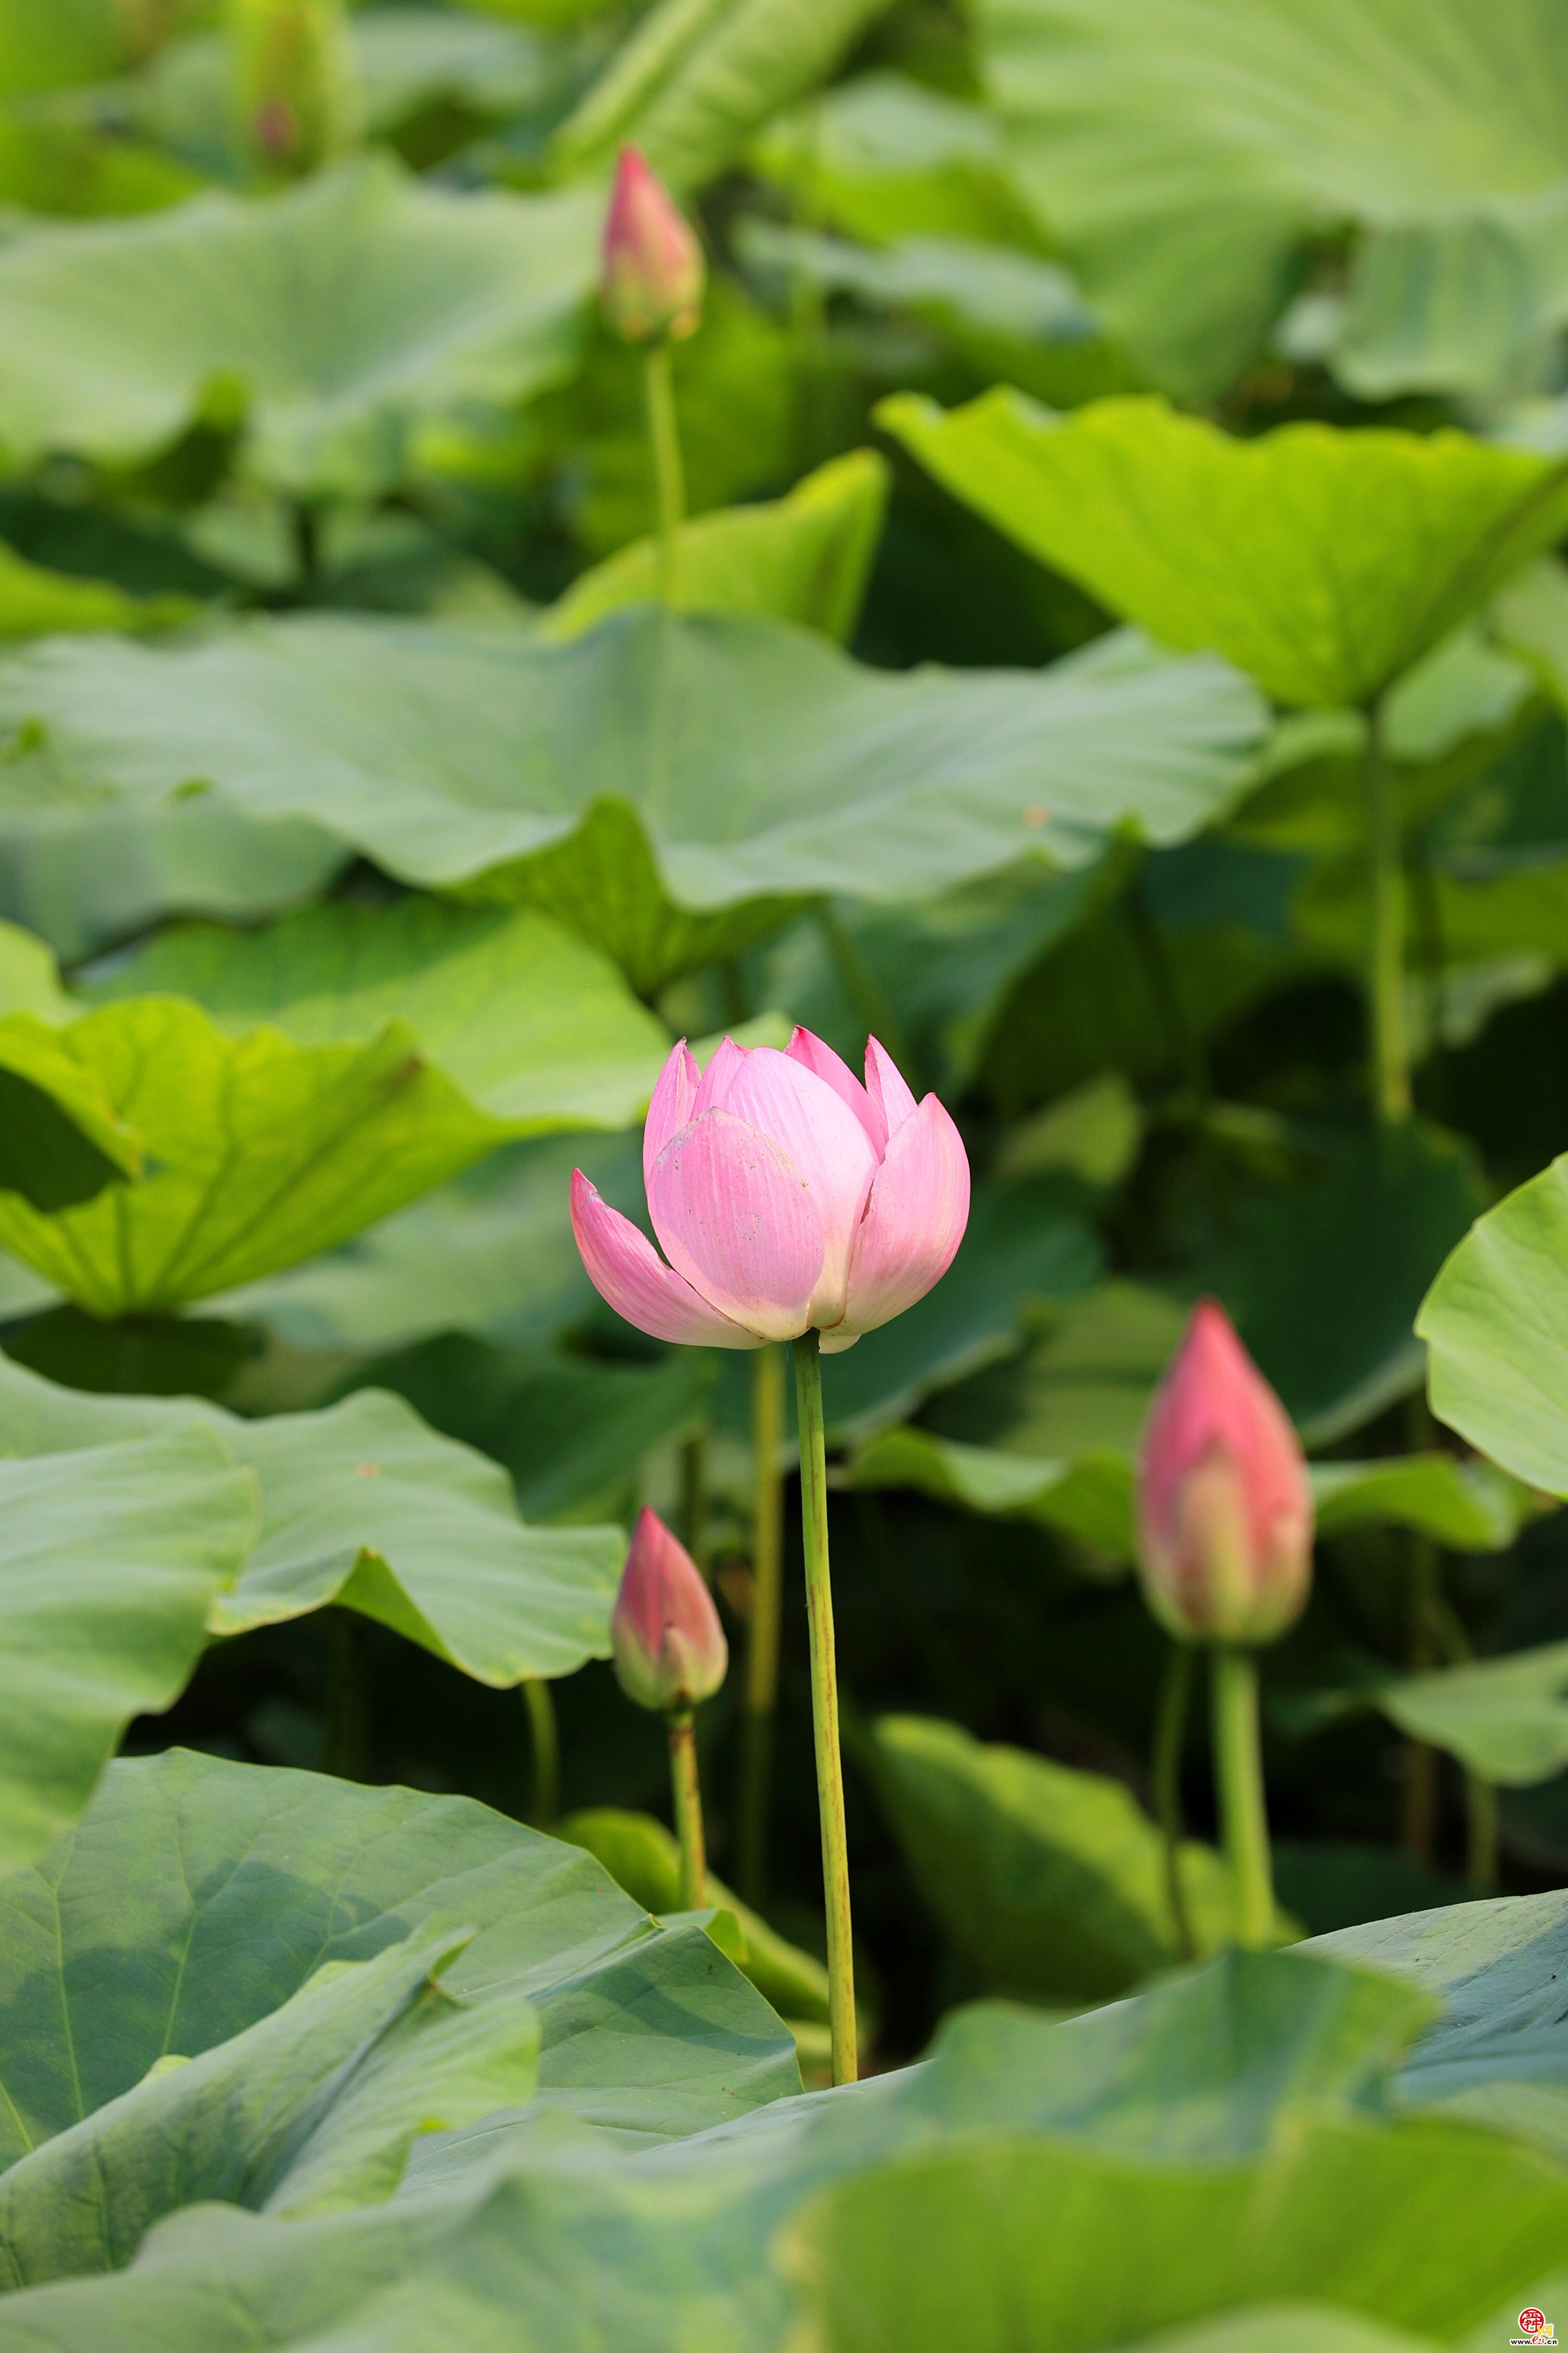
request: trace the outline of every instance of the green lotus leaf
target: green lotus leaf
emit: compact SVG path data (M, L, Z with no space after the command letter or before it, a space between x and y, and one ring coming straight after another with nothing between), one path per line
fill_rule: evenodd
M268 2021L323 1972L383 1957L395 1974L432 1932L449 1940L455 1922L473 1939L441 1969L443 1989L457 2001L532 2010L539 2023L538 2111L563 2111L644 2145L732 2119L799 2086L792 2041L781 2022L700 1931L660 1929L585 1853L519 1826L469 1799L353 1785L309 1774L241 1766L179 1750L113 1767L80 1825L34 1867L0 1883L0 1982L11 2027L3 2063L0 2154L8 2163L51 2145L132 2094L160 2059L175 2052L195 2063Z
M62 781L146 808L200 779L252 819L308 818L410 883L544 905L618 959L641 994L773 928L805 898L825 892L889 902L918 899L1026 858L1081 868L1126 829L1160 842L1187 838L1241 793L1266 722L1247 682L1212 660L1167 661L1120 638L1045 671L872 671L808 634L752 616L679 617L646 608L611 616L586 637L561 646L521 640L515 630L316 617L258 622L204 643L162 652L106 639L54 641L0 663L0 723L42 737L51 761L50 802Z
M889 481L887 462L868 449L837 458L804 479L784 499L703 515L680 524L676 536L675 603L683 611L759 612L815 629L842 644L853 634L882 525ZM580 636L610 612L658 596L660 586L658 543L642 539L581 575L543 617L540 634L553 642Z
M948 488L1027 549L1169 646L1221 652L1284 703L1326 706L1370 702L1562 533L1568 516L1568 466L1447 430L1423 437L1376 428L1350 433L1315 423L1289 425L1246 442L1151 398L1105 399L1064 418L1002 388L946 415L922 396L900 395L880 405L877 417Z
M0 1457L35 1458L202 1424L258 1481L259 1524L232 1581L210 1600L208 1631L220 1637L292 1619L334 1602L381 1621L477 1680L497 1687L574 1672L587 1658L608 1655L610 1610L625 1555L625 1536L616 1526L534 1527L521 1521L508 1473L494 1461L428 1428L402 1398L368 1388L322 1410L246 1420L196 1399L95 1395L60 1387L0 1357Z
M839 60L887 5L887 0L816 0L809 9L781 0L658 0L553 139L553 154L561 170L580 171L608 160L620 143L635 142L662 176L679 187L699 187L739 158L752 136L773 114L827 79Z
M1005 1746L982 1744L956 1726L911 1715L879 1719L866 1749L867 1768L921 1894L970 1968L988 1989L1034 2000L1085 2002L1106 1999L1180 1957L1183 1942L1172 1912L1163 1834L1121 1784ZM1228 1871L1215 1850L1189 1840L1181 1846L1182 1888L1188 1921L1201 1950L1213 1950L1233 1935L1234 1902Z
M180 1425L127 1442L84 1446L40 1459L0 1461L0 1872L29 1864L76 1820L131 1719L167 1708L182 1691L205 1645L206 1620L220 1589L236 1577L256 1537L257 1507L255 1478L238 1467L216 1433L195 1427L188 1413Z
M1474 242L1518 219L1527 229L1542 198L1563 182L1568 150L1568 46L1552 0L1512 0L1482 17L1464 0L1438 0L1415 16L1398 0L983 0L977 14L984 77L1006 131L1015 183L1056 235L1099 311L1160 382L1182 397L1203 402L1224 389L1259 348L1291 290L1292 265L1308 238L1361 223L1375 247L1412 230ZM1497 340L1485 294L1456 317L1436 297L1455 288L1429 266L1422 286L1433 332L1471 348Z
M533 2011L521 2000L459 2003L444 1990L436 1973L461 1955L472 1932L448 1929L412 1936L361 1962L330 1967L255 2025L199 2055L156 2062L140 2084L26 2154L0 2178L0 2268L9 2287L111 2270L130 2261L150 2225L181 2207L206 2200L289 2215L357 2206L395 2190L412 2144L421 2133L460 2126L533 2092L539 2033Z
M152 987L170 994L115 996L51 1033L145 1144L151 1171L126 1198L45 1214L14 1194L0 1196L0 1241L85 1308L102 1316L174 1308L327 1250L468 1166L506 1136L566 1125L626 1124L643 1105L666 1050L666 1035L600 958L544 918L409 901L389 910L330 905L303 911L269 930L240 934L197 927L164 935L121 971L103 992ZM32 1037L31 1016L0 1021L0 1039Z
M0 251L0 335L16 356L0 391L0 442L19 464L57 450L122 466L162 451L217 398L241 409L247 425L240 462L247 474L288 496L370 495L403 478L420 427L471 406L510 405L568 370L593 276L598 204L584 195L451 195L412 181L384 155L352 162L264 204L211 193L171 210L122 222L28 228Z
M1513 1474L1551 1495L1568 1496L1568 1338L1561 1320L1568 1301L1568 1158L1562 1158L1479 1218L1449 1255L1421 1306L1416 1329L1429 1348L1429 1383L1433 1409L1439 1418Z

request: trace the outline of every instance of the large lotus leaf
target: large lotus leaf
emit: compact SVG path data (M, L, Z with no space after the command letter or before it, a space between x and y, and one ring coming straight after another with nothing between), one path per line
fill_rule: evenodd
M770 2010L697 1928L662 1931L585 1853L529 1831L470 1800L356 1785L178 1752L113 1767L82 1823L36 1866L0 1886L0 1984L7 2022L0 2155L15 2160L134 2088L162 2056L196 2058L265 2021L328 1964L364 1962L421 1933L460 1924L478 1933L441 1976L457 2000L531 2003L540 2021L539 2103L646 2142L699 2130L799 2088L792 2039Z
M1158 379L1184 397L1204 400L1224 388L1258 348L1290 290L1291 262L1305 236L1357 222L1375 230L1531 214L1531 200L1568 175L1568 49L1552 0L1513 0L1482 16L1465 0L1438 0L1416 12L1398 0L982 0L978 25L986 80L1007 131L1016 182L1061 242L1098 307Z
M121 1198L46 1215L15 1195L0 1196L0 1241L90 1312L106 1316L185 1304L329 1249L468 1165L509 1134L584 1123L624 1124L641 1107L664 1053L664 1033L598 957L544 919L521 913L500 915L411 901L391 910L320 907L249 935L195 930L164 937L113 985L135 987L140 977L188 994L132 996L101 1005L52 1033L144 1141L152 1173ZM33 1036L30 1016L0 1022L0 1039Z
M1077 2154L1089 2172L1112 2158L1115 2181L1203 2178L1290 2151L1371 2098L1430 2009L1419 1993L1362 1971L1296 1956L1233 1955L1133 1999L1063 2023L994 2004L947 2020L929 2063L805 2105L789 2101L648 2157L535 2136L501 2177L481 2168L356 2214L286 2224L213 2208L156 2230L132 2267L113 2280L26 2292L0 2305L0 2346L96 2353L108 2341L184 2348L197 2328L203 2353L248 2353L253 2345L504 2348L631 2343L658 2353L710 2343L773 2348L786 2333L792 2304L770 2257L777 2234L817 2189L847 2178L879 2178L908 2154L1005 2134ZM1089 2327L1058 2341L1094 2344L1093 2305Z
M1152 398L1110 398L1062 417L1004 388L948 414L921 396L900 395L880 406L878 417L952 491L1032 553L1172 647L1220 651L1284 703L1330 705L1367 703L1476 609L1518 569L1560 536L1568 519L1568 466L1447 431L1423 437L1377 428L1351 433L1316 423L1289 425L1246 442Z
M592 275L598 205L583 195L454 195L410 181L384 156L353 162L262 205L215 193L168 211L123 222L30 228L0 252L0 334L15 356L0 392L0 441L19 462L58 449L119 465L153 455L177 438L216 395L242 403L248 425L241 461L250 475L293 497L373 493L404 476L419 427L475 405L507 405L550 382L569 367Z
M191 617L195 607L189 599L172 596L141 597L130 595L111 582L79 577L33 564L0 542L0 639L51 634L116 630L139 631L170 627Z
M69 118L69 113L19 109L0 115L0 200L28 213L72 218L105 218L153 211L184 201L202 186L201 175L155 147Z
M184 649L157 652L113 640L55 640L0 665L0 723L42 731L58 770L146 807L200 778L252 818L309 818L409 883L543 904L618 959L641 993L772 928L804 896L826 892L889 902L921 897L1031 856L1070 869L1092 861L1123 828L1162 842L1187 838L1239 794L1265 719L1247 682L1212 660L1170 661L1120 639L1044 671L872 671L808 634L752 616L682 617L640 607L564 646L521 641L515 630L309 617L261 622Z
M1428 1345L1430 1397L1437 1416L1520 1478L1551 1493L1568 1496L1568 1158L1558 1160L1479 1219L1448 1258L1421 1307L1416 1329Z
M552 150L559 167L576 172L605 160L625 142L636 143L662 175L681 187L699 187L737 160L752 136L773 114L828 78L834 67L889 4L884 0L658 0L557 133Z
M1534 198L1493 200L1458 216L1390 226L1364 240L1353 259L1345 311L1333 335L1330 363L1341 382L1363 400L1415 390L1515 396L1549 381L1551 341L1568 315L1568 206L1562 184Z
M1306 2127L1298 2142L1251 2168L1145 2168L995 2136L911 2158L838 2188L796 2226L790 2268L810 2285L811 2342L830 2353L931 2353L961 2340L969 2353L1001 2353L1020 2345L1126 2348L1145 2337L1246 2305L1331 2303L1399 2331L1383 2344L1454 2343L1458 2331L1521 2308L1523 2289L1559 2263L1557 2240L1568 2217L1568 2181L1557 2165L1486 2130L1422 2118L1383 2126L1340 2120ZM1419 2266L1407 2260L1415 2242L1426 2250ZM1041 2215L1058 2217L1064 2227L1041 2230Z
M805 215L879 247L910 237L966 238L1027 249L1040 243L1038 229L1012 183L1004 134L994 111L890 73L871 73L839 84L814 98L805 108L775 121L754 144L751 162L761 175L790 189Z
M29 1863L79 1815L131 1719L168 1707L183 1689L205 1644L206 1618L219 1589L236 1576L256 1536L255 1479L237 1467L216 1434L186 1424L131 1442L83 1447L37 1461L0 1461L0 1871Z
M979 1981L989 1989L1035 2000L1084 2002L1106 1999L1182 1957L1182 1944L1167 1890L1163 1835L1121 1784L1013 1748L979 1743L957 1726L917 1717L884 1717L876 1726L866 1756L872 1780L921 1894ZM1182 1889L1191 1928L1202 1949L1214 1949L1234 1933L1233 1896L1226 1866L1212 1849L1186 1841L1181 1850Z
M804 479L784 499L699 516L681 524L676 535L675 603L680 610L764 613L814 629L841 643L853 635L886 510L889 476L885 459L868 449L833 459ZM579 636L613 610L656 598L661 591L658 542L642 539L581 575L542 620L541 635L556 641Z
M399 1354L372 1361L353 1377L405 1396L433 1427L479 1450L510 1473L521 1508L531 1519L575 1521L616 1514L631 1518L643 1461L650 1453L700 1434L707 1425L713 1363L707 1352L677 1347L651 1365L607 1362L551 1347L505 1348L465 1332L449 1330ZM610 1545L605 1604L622 1567L624 1545Z
M224 1301L228 1313L267 1323L295 1348L359 1355L405 1350L427 1338L456 1330L523 1348L549 1344L557 1331L584 1321L596 1299L571 1238L569 1195L572 1169L580 1164L604 1197L633 1216L644 1199L638 1139L543 1137L505 1147L444 1187L331 1255L251 1286Z
M435 1980L437 1970L462 1953L469 1932L448 1928L420 1934L308 1983L268 2017L198 2056L168 2052L141 2084L23 2156L0 2179L0 2266L10 2287L114 2269L131 2260L149 2226L181 2207L209 2200L287 2214L351 2207L391 2195L419 2133L458 2126L532 2094L539 2033L532 2010L520 2000L457 2003Z
M36 1457L203 1422L258 1481L259 1525L236 1580L212 1600L208 1630L222 1636L290 1619L334 1602L379 1620L478 1680L499 1686L575 1671L588 1657L607 1655L609 1613L626 1548L620 1530L605 1526L547 1531L521 1522L506 1472L494 1462L428 1429L400 1398L364 1389L327 1410L243 1419L195 1399L98 1396L59 1387L0 1358L0 1456Z
M1559 1642L1381 1684L1369 1694L1376 1705L1409 1737L1446 1750L1485 1781L1520 1788L1548 1779L1568 1764L1568 1642Z
M0 1191L16 1191L37 1210L51 1211L91 1199L114 1179L139 1173L142 1160L141 1138L119 1114L100 1078L62 1048L52 1026L69 1009L52 958L39 940L0 922Z
M0 915L27 925L68 962L79 962L105 946L136 936L167 915L255 921L310 898L329 884L346 860L343 844L304 821L254 822L209 796L196 796L148 812L129 809L110 802L52 801L35 788L27 793L26 819L16 825L15 801L0 814Z
M203 0L148 0L132 9L118 0L66 0L41 11L28 0L4 0L0 6L0 96L9 98L103 79L147 55L193 16Z

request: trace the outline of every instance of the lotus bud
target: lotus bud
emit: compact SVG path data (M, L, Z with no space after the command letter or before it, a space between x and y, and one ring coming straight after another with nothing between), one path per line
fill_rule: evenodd
M704 258L694 232L663 185L635 147L622 149L604 231L601 297L605 318L616 332L628 342L647 343L692 335L700 322L705 278Z
M636 1704L662 1713L688 1709L714 1694L723 1683L728 1664L727 1642L710 1591L689 1554L652 1510L645 1506L639 1514L612 1617L612 1643L616 1671L623 1691Z
M1183 1639L1241 1646L1268 1642L1282 1634L1302 1613L1310 1586L1313 1510L1306 1467L1296 1434L1275 1393L1256 1368L1221 1307L1209 1301L1199 1303L1152 1405L1142 1433L1137 1479L1137 1546L1142 1588L1152 1612L1172 1633Z
M357 134L359 111L353 59L342 0L230 0L235 105L239 144L263 177L277 181L307 175L349 147Z

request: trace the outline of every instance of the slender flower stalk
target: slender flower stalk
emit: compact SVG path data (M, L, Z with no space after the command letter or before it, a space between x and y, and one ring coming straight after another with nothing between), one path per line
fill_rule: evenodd
M645 396L655 491L660 595L668 607L678 602L678 533L685 513L684 479L671 371L670 343L689 336L700 323L705 277L702 251L691 228L659 179L636 148L621 151L604 233L600 299L608 322L624 340L645 346Z
M849 1881L838 1715L834 1623L829 1564L825 1436L819 1334L811 1328L794 1342L801 1455L802 1501L815 1742L826 1918L832 2073L835 2084L857 2080L858 2063Z
M1252 1651L1220 1644L1212 1652L1212 1720L1216 1786L1223 1844L1236 1895L1237 1941L1245 1947L1262 1948L1274 1941L1274 1902L1259 1736L1257 1664Z
M532 1676L524 1680L520 1688L529 1721L532 1756L532 1790L530 1820L534 1829L549 1830L559 1811L560 1781L559 1738L555 1709L548 1681Z
M679 533L685 512L684 475L668 342L650 344L645 355L645 391L655 486L660 598L668 608L677 606L679 584Z
M763 1347L755 1355L752 1401L754 1492L752 1598L748 1630L739 1842L739 1887L747 1903L760 1911L764 1905L773 1731L776 1712L782 1604L783 1529L784 1355L779 1347Z
M1196 1958L1196 1948L1182 1879L1181 1846L1184 1833L1180 1778L1192 1683L1193 1648L1178 1639L1170 1643L1156 1718L1151 1774L1156 1814L1163 1837L1166 1894L1176 1946L1184 1960Z
M1394 1126L1409 1119L1412 1110L1412 1091L1405 1001L1406 893L1397 778L1384 744L1379 708L1374 704L1368 712L1365 762L1370 902L1368 989L1374 1104L1379 1124Z
M679 1849L679 1904L683 1910L703 1909L707 1903L706 1853L693 1709L671 1708L667 1718L671 1770L673 1811Z

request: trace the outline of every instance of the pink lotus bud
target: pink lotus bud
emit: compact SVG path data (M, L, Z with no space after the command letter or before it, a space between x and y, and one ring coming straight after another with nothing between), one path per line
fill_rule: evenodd
M1137 1504L1139 1564L1144 1593L1156 1618L1179 1638L1249 1645L1270 1641L1292 1624L1305 1607L1310 1582L1313 1509L1304 1461L1296 1434L1275 1393L1257 1369L1220 1306L1206 1300L1199 1303L1150 1409L1141 1443Z
M637 1704L659 1712L688 1708L714 1694L724 1680L728 1661L727 1642L710 1591L689 1553L649 1507L639 1513L612 1618L612 1641L616 1671L623 1691Z
M830 1354L903 1312L929 1292L950 1266L967 1225L971 1182L963 1146L952 1120L932 1093L919 1103L877 1040L867 1042L865 1085L823 1041L797 1028L787 1050L742 1049L725 1039L701 1075L683 1041L673 1050L653 1094L644 1132L644 1171L649 1213L662 1259L637 1227L605 1203L579 1170L572 1180L573 1229L590 1280L616 1312L642 1331L667 1341L742 1349L797 1336L815 1325Z
M604 233L601 300L608 322L625 339L637 343L690 336L699 325L705 279L704 259L695 234L661 182L634 146L621 150Z

